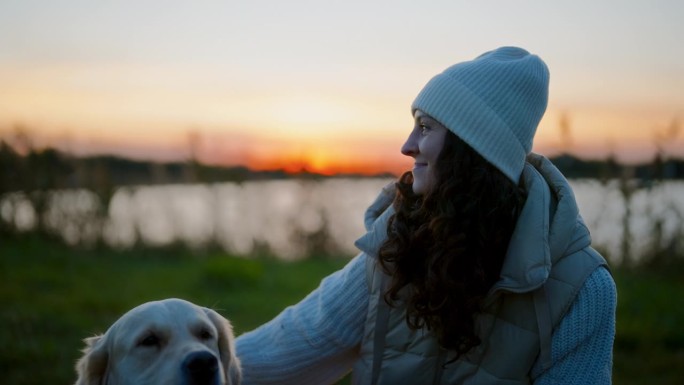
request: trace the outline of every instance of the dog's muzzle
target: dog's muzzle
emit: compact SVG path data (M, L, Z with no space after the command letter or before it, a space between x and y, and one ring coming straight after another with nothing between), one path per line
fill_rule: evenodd
M189 385L214 385L219 383L219 373L218 360L213 353L206 351L195 352L188 355L183 362L182 366L184 372L187 376Z

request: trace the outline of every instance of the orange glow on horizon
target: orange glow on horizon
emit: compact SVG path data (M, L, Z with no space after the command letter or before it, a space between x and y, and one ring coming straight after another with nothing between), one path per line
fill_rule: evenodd
M80 155L105 153L145 160L182 161L195 154L202 163L222 166L241 165L257 170L284 170L292 174L304 170L319 174L357 173L367 175L389 172L398 175L410 168L411 161L398 152L413 123L408 108L412 95L386 95L369 92L356 96L331 89L321 90L311 87L291 92L281 89L271 91L233 90L229 93L196 89L191 92L181 89L160 91L151 85L132 94L125 88L113 88L106 92L70 86L60 79L66 70L56 70L52 73L41 74L24 84L16 77L0 91L0 139L14 136L17 126L23 126L38 147L54 147ZM588 106L560 106L552 104L540 124L535 141L534 151L550 156L565 152L581 157L599 159L614 153L619 161L631 163L652 160L658 145L670 156L684 157L684 131L664 140L660 139L684 111L666 107ZM563 115L568 125L563 131L561 122ZM97 72L91 77L96 78L109 72Z
M160 122L152 124L141 122L133 124L124 120L102 123L96 131L74 126L68 129L37 123L24 125L37 148L44 147L55 147L78 155L111 154L142 160L169 161L185 161L194 153L199 161L206 164L224 166L244 166L256 170L283 170L291 174L306 171L325 175L346 174L376 175L387 172L398 175L410 169L411 160L400 153L399 149L412 124L410 117L405 116L396 119L402 124L390 123L384 125L397 128L374 131L369 127L368 132L330 128L299 132L294 129L236 129L231 126L187 127ZM619 162L630 163L647 162L653 158L658 146L669 156L684 157L684 133L669 128L678 121L666 113L615 110L573 109L563 110L551 107L539 127L533 150L548 156L569 153L581 158L602 159L613 153ZM16 124L3 123L0 115L0 139L8 140L15 134ZM561 117L565 114L568 127L564 135L561 129ZM671 138L661 139L669 130L674 134Z
M253 170L283 170L288 173L294 174L302 172L309 172L325 175L348 174L375 175L386 173L391 173L397 175L409 169L412 161L400 153L397 141L366 140L346 138L326 141L322 140L305 143L295 141L278 143L267 147L256 148L252 151L244 155L243 163Z
M347 162L331 163L324 165L317 165L316 163L305 160L288 161L287 159L257 162L250 164L249 168L256 171L265 171L282 170L289 174L298 174L304 172L313 173L328 176L347 174L371 176L390 173L388 174L397 175L409 170L405 165L388 163L351 163Z

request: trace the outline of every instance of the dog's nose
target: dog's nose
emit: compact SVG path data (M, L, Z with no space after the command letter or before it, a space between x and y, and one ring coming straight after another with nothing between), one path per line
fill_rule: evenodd
M183 362L183 366L190 380L191 384L195 385L214 384L216 380L218 371L218 360L212 353L205 351L201 352L195 352L188 355Z

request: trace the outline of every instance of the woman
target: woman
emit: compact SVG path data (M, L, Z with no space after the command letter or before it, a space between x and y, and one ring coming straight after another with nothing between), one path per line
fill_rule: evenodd
M430 80L412 104L415 125L401 151L415 159L414 168L395 184L384 189L365 214L368 232L355 243L362 252L345 267L323 280L318 288L297 305L289 307L268 324L237 338L237 354L242 359L245 384L331 384L352 369L354 384L610 384L615 317L616 290L603 258L591 248L589 233L580 216L571 189L564 177L546 158L530 153L535 132L546 108L549 76L544 61L520 48L504 47L486 53L471 61L456 64Z

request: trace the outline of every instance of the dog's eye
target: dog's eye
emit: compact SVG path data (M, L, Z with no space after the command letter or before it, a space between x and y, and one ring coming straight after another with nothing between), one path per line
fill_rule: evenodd
M160 342L158 337L154 334L150 334L145 337L138 342L138 346L152 347L157 346L158 346Z
M213 334L208 330L206 329L202 329L199 334L199 338L203 340L208 340L213 338Z

